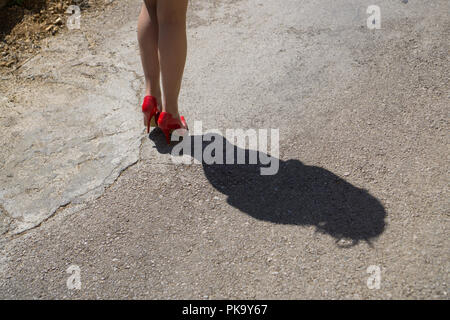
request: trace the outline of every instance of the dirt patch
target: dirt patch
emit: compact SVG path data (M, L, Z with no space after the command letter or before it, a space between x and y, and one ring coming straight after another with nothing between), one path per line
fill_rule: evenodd
M75 12L68 10L70 5L74 5L79 7L81 12L98 11L104 10L107 4L113 2L102 0L11 0L7 6L0 10L0 21L2 21L0 28L0 73L4 73L12 71L38 52L43 44L43 40L56 34L67 28L66 23L70 15Z

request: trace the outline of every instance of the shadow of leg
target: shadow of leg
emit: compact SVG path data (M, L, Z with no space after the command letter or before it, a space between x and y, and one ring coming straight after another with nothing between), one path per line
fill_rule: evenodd
M368 241L377 237L384 231L386 213L381 203L365 190L354 186L326 169L314 166L307 166L297 160L279 161L279 172L274 175L261 176L261 168L267 167L260 163L261 156L268 156L259 152L258 162L254 164L236 164L238 151L244 152L246 163L252 151L240 149L219 135L216 135L217 141L224 141L221 158L213 164L204 163L205 152L212 153L209 158L216 156L217 149L207 148L215 140L210 137L200 136L188 136L183 143L190 149L184 151L196 156L200 154L202 158L197 160L201 161L205 175L210 183L219 191L227 196L227 203L243 212L257 219L279 224L302 225L315 226L318 232L324 233L333 237L338 241L342 239L351 240L352 246L363 240ZM234 151L234 164L225 164L226 152ZM201 152L195 152L196 148L201 148Z

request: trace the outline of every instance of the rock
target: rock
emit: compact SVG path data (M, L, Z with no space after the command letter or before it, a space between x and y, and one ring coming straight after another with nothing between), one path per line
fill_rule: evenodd
M23 65L20 71L20 76L27 79L32 77L56 81L55 86L41 85L33 93L23 89L14 90L18 100L24 94L35 103L14 104L14 108L6 108L2 109L4 119L15 114L18 122L7 127L2 125L2 135L0 143L3 147L0 157L0 163L6 163L0 172L0 203L14 222L7 232L14 234L35 226L56 212L59 208L73 211L77 211L84 203L98 196L104 191L104 187L113 183L122 171L138 160L141 141L141 115L135 110L137 85L141 81L134 75L139 69L126 70L124 66L138 66L139 55L133 54L132 47L124 47L118 56L109 63L116 65L123 65L124 69L111 76L107 67L95 67L96 76L92 79L85 77L83 73L92 72L90 65L99 65L105 58L93 56L87 50L80 54L78 50L88 45L74 32L64 38L50 42L49 47L62 53L44 52ZM132 42L127 33L117 34L117 41L123 43ZM38 96L52 96L51 101L41 101ZM10 173L22 173L11 179L6 175ZM65 119L71 119L69 128ZM77 66L72 68L73 61L77 61ZM24 107L30 112L22 112ZM107 46L104 50L113 50ZM105 79L99 84L99 78ZM59 111L68 108L64 113ZM23 127L28 121L30 125ZM65 208L71 202L75 203Z

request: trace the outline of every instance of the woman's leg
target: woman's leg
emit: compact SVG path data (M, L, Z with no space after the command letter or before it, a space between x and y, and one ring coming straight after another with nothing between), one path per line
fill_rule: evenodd
M170 113L175 117L179 117L178 108L178 100L186 59L187 48L186 27L186 13L188 4L188 0L157 0L157 14L159 30L159 43L160 63L162 79L163 95L163 111Z
M158 42L159 32L156 7L156 0L145 0L145 4L142 5L142 7L138 22L138 40L140 49L141 59L143 67L145 79L145 94L154 96L160 105L162 103L161 99L160 78L160 66L158 56Z

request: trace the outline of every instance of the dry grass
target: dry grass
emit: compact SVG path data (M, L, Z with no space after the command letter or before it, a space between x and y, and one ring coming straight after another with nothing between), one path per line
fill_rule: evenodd
M0 9L0 73L9 72L35 54L40 50L42 44L42 40L55 35L66 27L66 21L69 15L66 11L70 5L77 5L83 11L93 8L106 5L104 0L21 0L23 1L12 0L7 7Z

